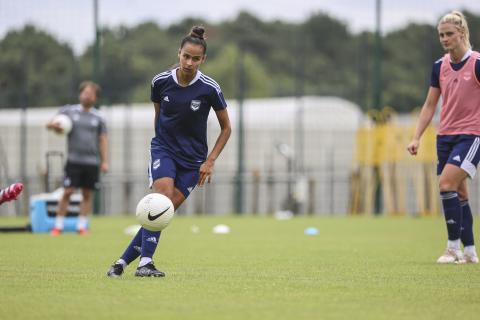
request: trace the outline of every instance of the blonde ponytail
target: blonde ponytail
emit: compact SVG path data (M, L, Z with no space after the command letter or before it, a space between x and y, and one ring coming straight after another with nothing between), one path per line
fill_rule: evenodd
M455 25L458 31L459 30L463 35L463 41L465 45L468 49L471 49L472 47L470 43L469 36L469 30L467 22L465 17L462 12L458 11L452 11L441 18L438 24L439 25L445 23L449 23Z

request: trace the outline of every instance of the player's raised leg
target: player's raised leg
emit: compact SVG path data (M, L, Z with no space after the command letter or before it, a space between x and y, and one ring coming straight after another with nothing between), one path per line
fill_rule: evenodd
M162 271L157 270L154 265L152 258L158 244L161 232L155 232L147 230L141 227L122 255L110 268L107 273L108 276L113 277L118 277L122 275L126 266L142 255L135 275L142 277L148 276L161 277L165 275ZM185 199L185 197L182 192L173 187L173 178L162 178L157 180L156 180L152 187L155 192L168 196L169 194L175 209L181 205ZM173 193L170 191L173 188Z
M141 258L137 269L134 276L145 277L162 277L166 275L163 272L156 269L152 259L159 241L161 232L150 231L143 228L142 229ZM156 180L153 184L153 190L156 192L164 195L171 199L176 210L185 200L185 195L175 187L173 178L164 177Z
M19 196L23 189L23 184L18 182L13 184L12 184L8 187L0 190L0 204L4 203L9 201L16 200L18 196Z

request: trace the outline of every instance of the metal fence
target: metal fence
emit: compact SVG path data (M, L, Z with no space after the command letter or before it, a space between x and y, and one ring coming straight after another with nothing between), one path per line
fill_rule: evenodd
M313 213L344 214L348 213L349 183L354 152L355 133L363 116L356 106L345 100L329 97L305 97L300 105L295 98L249 100L244 102L245 130L245 170L240 177L243 182L245 212L267 214L282 210L291 210L303 213ZM107 121L110 144L110 172L102 177L102 186L100 194L99 211L105 214L125 214L132 213L138 200L148 191L147 165L149 144L153 133L153 107L149 105L121 105L101 109ZM18 110L0 110L0 139L3 145L3 164L4 172L0 179L2 186L12 181L22 179L26 187L21 206L6 205L0 208L0 214L26 213L28 209L28 197L45 191L47 183L52 188L61 184L62 176L62 159L53 157L50 167L50 181L46 182L47 174L46 152L51 151L65 152L65 139L45 130L45 123L54 115L58 108L39 109L29 109L24 113ZM233 129L232 137L216 164L213 183L202 188L197 188L179 211L188 214L200 213L225 214L235 211L235 191L239 177L237 170L238 135L236 129L238 118L238 108L235 101L229 101L229 112ZM214 144L220 128L212 111L208 124L208 137L210 148ZM291 120L298 116L301 107L302 133L298 132L298 124ZM291 158L282 154L281 147L292 149ZM296 153L302 153L301 171ZM301 138L302 151L297 147L299 134Z
M248 100L244 102L245 142L244 172L240 176L244 192L243 204L244 212L265 215L288 210L301 214L329 214L341 215L356 213L418 214L440 214L440 208L436 187L434 144L433 140L423 144L432 147L426 151L427 158L402 156L414 118L410 117L399 126L373 128L364 126L368 121L355 105L342 99L329 97L306 97L300 102L294 98ZM20 201L0 206L0 215L28 214L28 197L61 186L64 163L60 157L52 157L47 176L46 152L65 152L66 139L45 130L45 124L59 108L30 109L24 113L18 110L0 110L0 185L4 186L13 181L22 180L26 187ZM122 105L102 108L108 126L110 145L110 172L102 177L102 183L96 207L99 213L109 215L133 213L138 200L149 192L147 172L149 144L153 134L153 107L149 105ZM233 128L232 138L216 163L213 183L202 188L196 188L189 198L178 211L184 214L227 214L235 212L238 192L238 137L237 126L239 109L235 101L229 101L229 113ZM470 200L473 212L478 212L480 190L477 179L470 182ZM213 111L208 122L209 147L213 145L220 129ZM375 158L376 151L371 146L389 146ZM373 193L380 182L380 193L373 198ZM393 153L400 153L399 158L393 161ZM377 201L377 209L372 202Z

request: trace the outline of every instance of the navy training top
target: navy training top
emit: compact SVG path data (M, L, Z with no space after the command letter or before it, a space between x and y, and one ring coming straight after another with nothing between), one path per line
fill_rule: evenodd
M167 153L185 168L196 169L206 160L208 154L207 137L207 120L211 107L216 111L225 109L227 106L220 87L213 79L205 75L198 70L193 80L185 87L179 86L176 74L176 69L166 71L155 76L151 84L151 101L160 104L160 113L155 126L155 136L151 141L151 149L159 149Z

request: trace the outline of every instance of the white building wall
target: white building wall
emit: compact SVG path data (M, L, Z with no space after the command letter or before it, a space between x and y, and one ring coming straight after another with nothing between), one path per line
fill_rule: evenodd
M359 108L351 102L336 97L305 97L301 101L293 98L258 99L244 101L245 139L245 178L247 182L245 190L245 206L247 213L253 209L254 198L258 196L258 211L281 210L286 196L288 179L286 161L274 147L279 143L284 143L295 149L295 132L299 111L303 109L304 145L304 165L306 178L314 181L314 209L316 213L346 213L348 209L349 177L352 165L356 130L363 118ZM102 208L107 214L132 213L138 200L148 191L147 167L150 141L153 135L153 105L141 104L128 107L123 105L101 108L107 120L110 144L110 172L103 177ZM238 107L236 101L228 101L228 110L232 125L232 135L220 158L216 161L214 183L201 190L196 190L180 211L191 213L202 211L217 214L231 213L234 209L234 180L237 168L237 133ZM42 178L46 169L45 153L49 150L65 151L65 138L46 130L45 125L59 108L28 109L26 119L27 129L26 168L25 175L29 183L28 193L33 194L43 192L44 184ZM0 110L0 141L4 148L9 179L17 180L22 177L20 156L21 152L20 136L21 112L17 110ZM212 110L208 124L208 140L211 149L219 132L219 125ZM260 176L259 191L255 192L252 182L254 171L258 171ZM62 167L56 162L53 169L57 179L61 178ZM12 214L13 206L1 206L0 214ZM267 180L269 173L275 184L269 187ZM5 177L0 172L0 184L7 184Z

